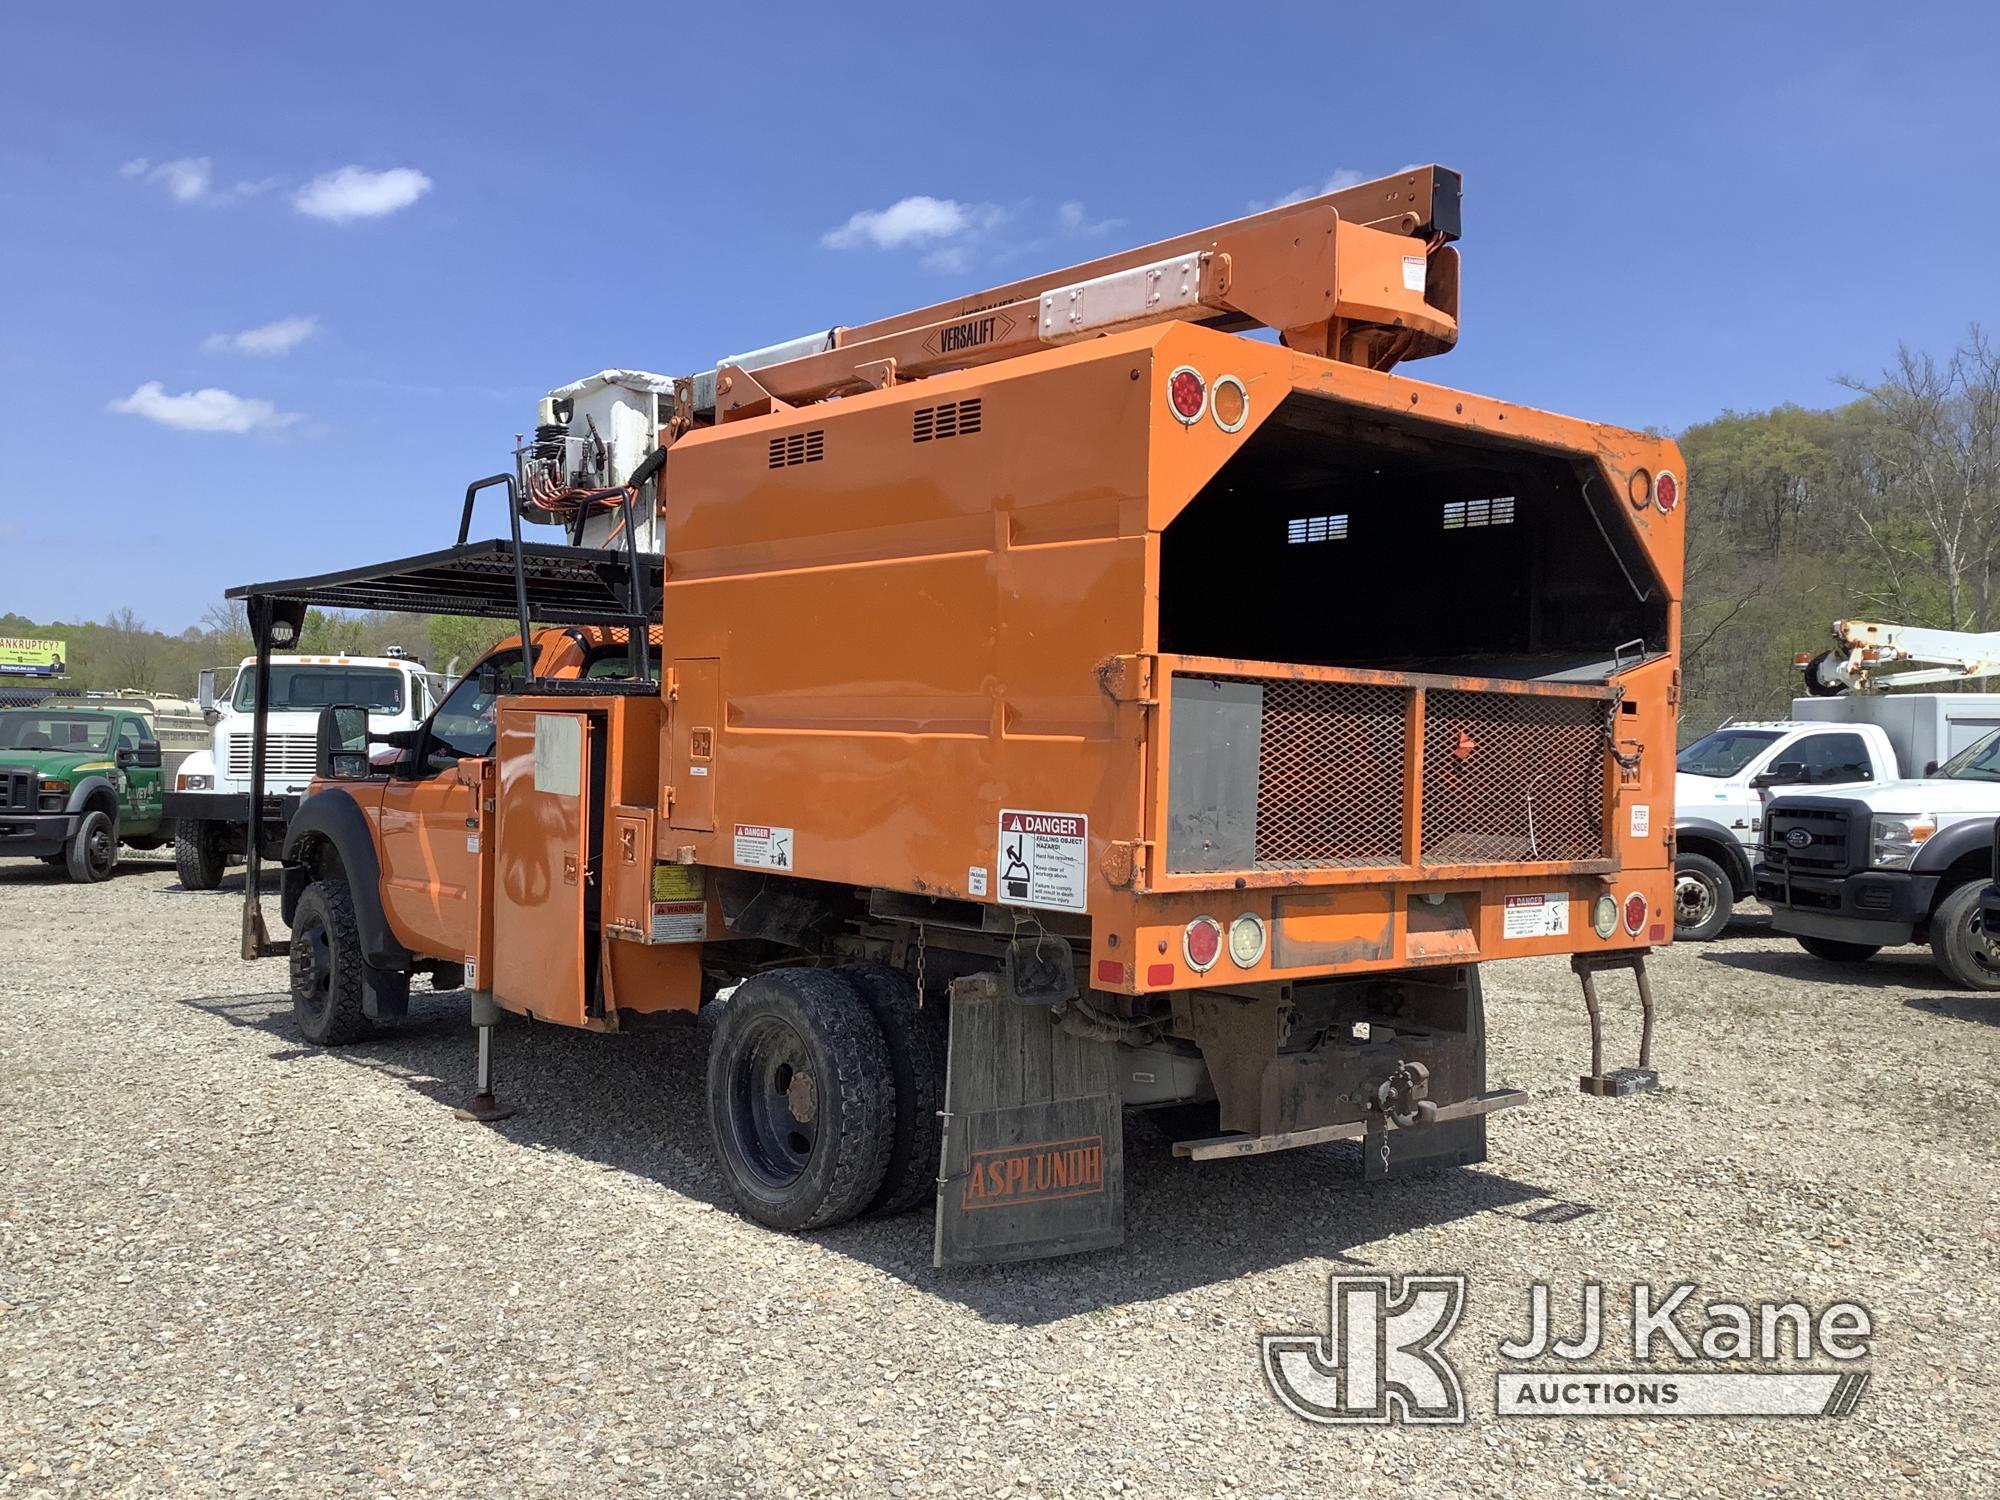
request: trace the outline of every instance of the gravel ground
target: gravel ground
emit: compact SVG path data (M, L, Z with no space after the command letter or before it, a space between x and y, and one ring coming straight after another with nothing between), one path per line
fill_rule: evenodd
M292 1031L280 964L237 961L238 888L188 895L167 867L139 862L102 887L73 887L35 863L0 868L0 1495L1277 1494L1979 1495L2000 1493L1995 1279L2000 1000L1949 992L1915 952L1836 970L1747 920L1720 941L1659 956L1661 1092L1616 1102L1580 1096L1584 1014L1562 961L1521 961L1487 970L1493 1081L1530 1089L1536 1103L1496 1119L1484 1168L1363 1187L1351 1144L1202 1167L1174 1161L1150 1126L1130 1126L1128 1244L1116 1252L1000 1270L933 1272L922 1215L788 1239L737 1218L707 1157L692 1032L609 1039L512 1025L500 1031L501 1089L521 1114L493 1128L455 1122L473 1060L460 1004L420 995L406 1029L338 1054L305 1049ZM1698 1281L1705 1297L1866 1301L1878 1318L1870 1388L1845 1420L1495 1419L1496 1342L1520 1330L1527 1282L1540 1276L1572 1299L1581 1282ZM1471 1302L1452 1344L1473 1410L1464 1428L1323 1428L1290 1416L1261 1383L1257 1334L1324 1327L1327 1274L1464 1270ZM1615 1043L1632 1045L1630 992L1617 978Z

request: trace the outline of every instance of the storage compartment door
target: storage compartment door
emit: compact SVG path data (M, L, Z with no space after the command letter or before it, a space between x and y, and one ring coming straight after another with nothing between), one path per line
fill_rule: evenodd
M714 757L720 730L719 660L711 659L677 659L671 666L675 693L669 709L662 765L666 768L667 788L662 800L670 799L669 827L692 831L711 831L714 827Z
M503 703L498 712L499 777L494 884L493 959L489 986L502 1009L573 1027L585 1023L586 972L584 940L592 802L593 727L587 715L508 707Z

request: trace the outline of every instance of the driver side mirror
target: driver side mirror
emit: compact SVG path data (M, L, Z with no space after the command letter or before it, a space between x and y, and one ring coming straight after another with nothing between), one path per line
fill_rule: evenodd
M1796 761L1778 762L1752 779L1751 786L1759 789L1771 787L1804 784L1810 779L1805 763Z
M161 750L158 744L142 744L133 749L120 748L117 759L119 765L140 768L160 768L162 764Z
M366 709L359 706L335 704L321 709L316 730L316 776L326 780L366 780L371 773L368 749L368 722Z

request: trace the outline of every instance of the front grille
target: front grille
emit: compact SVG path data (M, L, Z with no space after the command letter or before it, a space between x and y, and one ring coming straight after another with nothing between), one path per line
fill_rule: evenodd
M1764 851L1768 862L1808 875L1843 875L1849 872L1849 815L1837 808L1791 805L1781 801L1770 804L1765 817Z
M1413 800L1411 739L1415 685L1292 677L1216 677L1175 674L1173 681L1166 870L1180 875L1236 869L1275 871L1406 867L1407 817ZM1421 772L1421 866L1591 862L1606 859L1606 698L1430 688L1426 692Z
M37 773L25 770L0 768L0 807L9 810L34 811L37 786Z
M311 734L281 734L267 735L265 772L267 779L284 778L288 779L311 778L316 772L316 736ZM252 767L252 736L248 734L231 735L227 741L227 773L232 777L249 777Z
M1435 691L1426 694L1422 858L1427 865L1594 860L1605 857L1605 702L1598 699L1485 692Z

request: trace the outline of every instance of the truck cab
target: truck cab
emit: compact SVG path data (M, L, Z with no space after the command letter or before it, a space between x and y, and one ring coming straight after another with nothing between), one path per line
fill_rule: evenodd
M329 703L357 703L368 709L371 732L388 734L420 725L436 704L434 680L421 661L405 655L365 656L297 654L273 656L270 669L272 687L266 755L266 828L278 833L312 778L315 727L320 708ZM230 862L242 856L251 823L249 802L256 677L253 658L245 658L225 692L202 705L216 713L211 750L190 755L179 766L168 794L167 814L174 822L177 866L185 889L209 891L218 887Z
M82 883L102 881L113 873L121 844L150 849L164 842L161 745L145 715L133 709L34 708L0 710L0 857L34 857L64 867L72 880Z
M368 780L312 783L286 829L284 915L289 924L307 884L330 870L366 857L376 861L381 921L370 925L375 956L408 964L411 954L431 956L417 967L446 989L463 982L465 965L440 956L474 954L470 910L480 886L482 799L495 747L497 701L530 676L544 684L618 682L632 679L628 631L617 627L579 626L535 632L532 675L515 635L497 646L450 689L423 724L379 735L370 721L368 740L388 751L371 753ZM371 1007L400 1011L408 975L394 975L386 962L370 970Z
M1754 893L1754 865L1766 803L1782 788L1838 786L1892 780L1901 773L1895 750L1883 728L1869 723L1844 724L1779 720L1729 723L1678 752L1675 783L1676 871L1675 939L1704 941L1721 934L1735 905Z
M1775 929L1793 935L1810 954L1830 962L1862 963L1885 947L1928 943L1941 974L1964 989L2000 990L2000 959L1981 926L1979 894L1993 877L1993 838L2000 815L2000 730L1959 751L1931 775L1839 789L1836 795L1778 795L1766 808L1755 881L1757 897L1771 907Z

